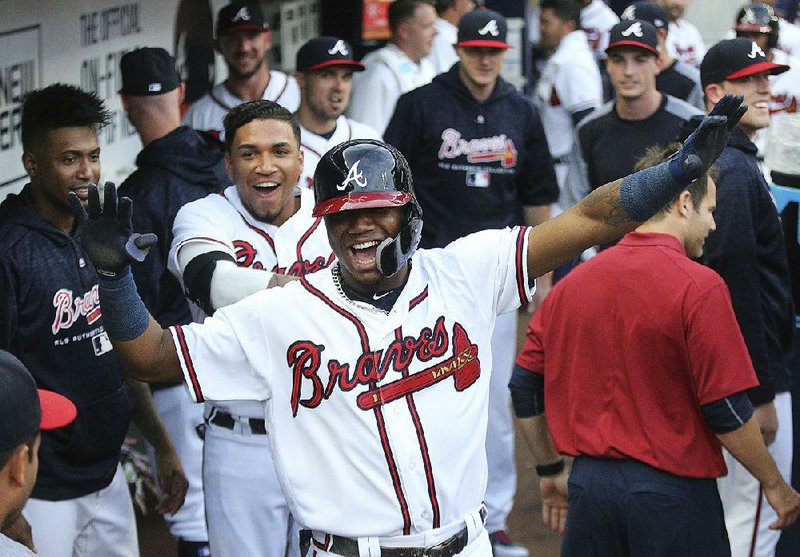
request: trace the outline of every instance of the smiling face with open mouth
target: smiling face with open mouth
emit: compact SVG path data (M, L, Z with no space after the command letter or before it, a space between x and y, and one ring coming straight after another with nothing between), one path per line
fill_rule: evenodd
M225 158L227 170L235 185L244 206L253 217L260 221L279 226L296 212L298 199L293 193L303 167L303 154L289 122L275 119L256 119L238 128Z
M100 177L100 149L95 128L90 126L79 126L58 128L49 130L43 144L23 154L23 163L31 179L31 193L34 205L43 216L58 226L69 231L73 224L73 218L68 202L68 192L74 192L85 208L88 203L88 185L93 182L97 183Z
M325 220L330 244L339 261L342 278L349 286L360 292L367 293L384 292L403 284L407 275L407 268L390 277L385 277L377 269L377 246L387 238L393 238L400 234L406 209L402 207L383 207L375 208L348 210L326 215Z
M752 136L757 130L768 127L770 122L769 102L771 95L771 90L768 72L761 72L738 79L722 82L720 89L720 95L727 93L744 96L744 104L748 105L747 111L741 119L739 125L748 136Z

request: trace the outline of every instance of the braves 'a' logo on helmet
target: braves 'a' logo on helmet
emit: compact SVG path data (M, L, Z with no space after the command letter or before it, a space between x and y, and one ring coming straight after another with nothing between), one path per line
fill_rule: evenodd
M350 168L345 179L341 184L337 186L338 190L342 191L347 188L348 184L353 183L362 188L367 188L367 181L363 174L358 168L361 161L357 160Z

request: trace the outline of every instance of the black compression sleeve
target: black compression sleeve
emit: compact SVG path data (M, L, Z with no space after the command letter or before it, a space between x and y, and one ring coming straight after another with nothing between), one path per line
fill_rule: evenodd
M706 422L715 433L727 433L736 430L749 420L753 414L753 406L745 392L740 392L735 394L702 406L701 409Z
M214 309L211 304L210 297L211 280L218 260L225 260L235 263L235 259L229 253L218 251L211 251L202 254L192 259L186 266L183 273L183 281L186 289L187 297L194 302L208 315L213 315Z
M513 370L511 379L509 383L509 388L511 392L512 403L516 416L520 418L534 417L543 414L545 410L544 399L544 376L527 370L516 364Z

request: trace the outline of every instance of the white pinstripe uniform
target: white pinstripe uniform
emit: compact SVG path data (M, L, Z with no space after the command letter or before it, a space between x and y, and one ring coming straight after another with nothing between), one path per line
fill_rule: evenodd
M202 97L193 104L184 116L183 123L199 131L212 131L224 140L223 119L230 109L246 102L232 94L223 82L214 86L211 91ZM300 105L300 90L295 78L279 71L269 70L270 77L268 85L262 96L262 100L268 100L276 102L291 112L295 112Z
M304 154L304 165L299 184L305 187L312 187L314 171L322 155L335 146L352 139L382 139L379 133L372 127L347 118L341 114L336 121L336 128L332 136L328 139L310 131L300 124L301 136L301 149Z
M264 419L263 402L238 402L206 404L207 429L205 438L203 475L210 548L215 557L254 555L281 557L289 550L289 555L298 555L298 529L292 521L276 476L269 447L269 435L254 433L249 418ZM170 270L179 277L177 253L186 244L206 243L213 250L227 252L242 266L298 276L324 268L334 260L322 219L310 217L314 202L311 190L299 189L301 208L280 227L257 221L242 207L235 185L222 192L188 204L178 212L174 225L174 237L169 260ZM213 423L213 417L221 412L236 417L231 429ZM215 373L227 377L235 372L228 363L218 366ZM193 304L197 320L202 321L206 316Z
M669 22L666 46L668 51L673 58L694 66L699 66L705 54L706 50L702 37L698 29L686 20L682 18L675 22Z
M478 517L487 477L485 438L492 355L491 339L497 315L513 311L529 301L532 293L527 274L527 227L479 232L457 240L444 249L416 251L405 286L389 313L346 298L329 268L279 289L262 290L244 301L221 309L203 323L170 329L185 377L195 400L259 399L266 415L275 465L292 513L299 522L313 531L317 555L324 555L333 535L357 539L361 556L374 555L375 546L433 545L466 528L469 542L460 555L489 555L491 551L487 533Z

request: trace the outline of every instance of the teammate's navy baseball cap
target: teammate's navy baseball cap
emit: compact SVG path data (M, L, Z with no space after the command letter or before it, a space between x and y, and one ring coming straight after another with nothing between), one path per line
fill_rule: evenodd
M492 10L482 8L470 12L461 17L458 25L457 42L454 46L461 47L480 47L504 49L513 48L510 44L506 43L507 31L507 23L504 16Z
M301 46L296 55L296 71L312 71L332 66L346 66L356 71L362 71L366 68L362 63L354 60L353 55L353 50L350 44L343 40L336 37L322 36L311 39Z
M77 413L75 405L65 397L54 392L38 389L33 378L23 364L10 353L0 350L0 453L10 450L29 440L40 430L50 430L65 426L74 420Z
M723 40L712 46L707 52L701 63L700 69L701 75L701 83L704 89L708 84L734 80L766 72L770 75L776 75L788 71L789 65L771 63L766 55L757 44L748 38L740 37L733 39Z
M622 21L613 26L610 31L609 38L609 44L605 51L608 52L616 48L623 47L631 47L643 49L653 54L658 55L658 41L656 28L650 22L637 19L636 20Z
M217 37L221 35L238 31L268 31L270 28L265 18L259 3L255 2L244 3L240 2L235 2L220 9L217 19L216 34Z
M160 95L176 89L181 84L181 79L176 69L175 59L163 48L154 48L144 47L125 53L120 60L120 68L122 80L122 87L118 93L134 96L141 96Z
M628 6L622 13L620 17L622 21L642 20L651 23L657 29L667 28L670 20L669 14L665 8L658 4L652 2L642 1L638 1Z

